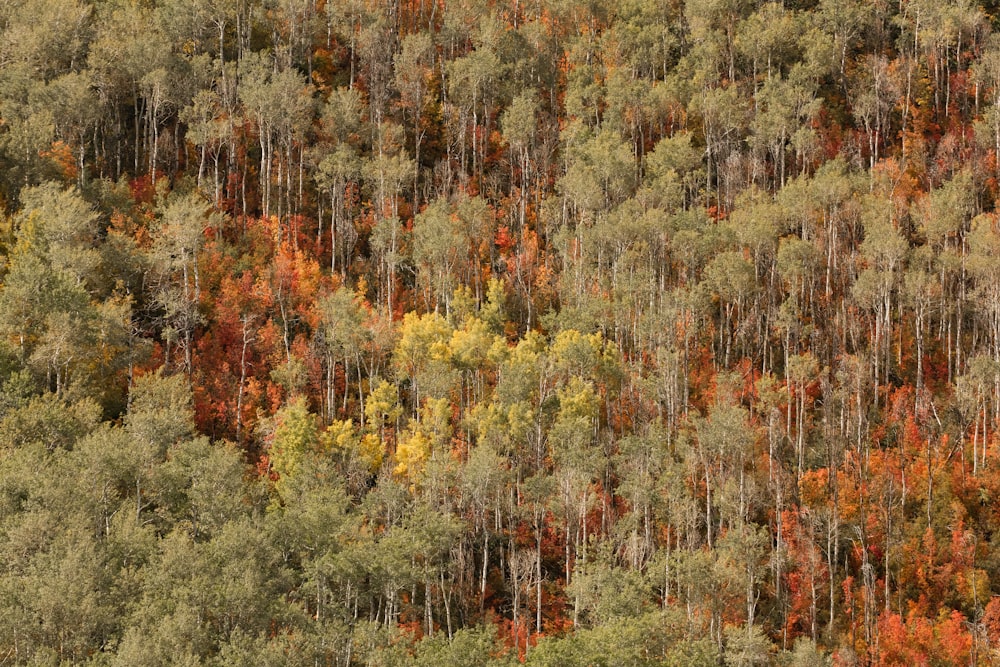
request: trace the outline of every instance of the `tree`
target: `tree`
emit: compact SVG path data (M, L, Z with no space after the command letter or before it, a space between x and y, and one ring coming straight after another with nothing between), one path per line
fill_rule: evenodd
M752 123L755 141L759 147L767 151L772 161L776 186L783 187L786 181L786 149L789 144L797 148L798 164L804 164L805 153L803 149L809 137L807 126L820 110L821 100L815 94L816 86L804 68L794 68L787 79L777 76L766 80L755 99L761 106Z
M449 317L451 296L457 284L453 275L459 262L463 258L460 253L467 248L468 242L465 236L466 231L452 211L451 207L447 201L440 199L433 202L423 211L415 216L413 227L413 259L420 272L418 280L425 288L425 303L429 309L433 293L433 310L437 312L442 300L444 305L445 317Z
M360 175L360 161L356 152L350 145L341 143L337 145L333 153L326 155L319 164L317 175L318 184L328 191L330 199L330 229L331 271L339 271L345 278L358 234L353 225L349 224L346 213L349 209L349 186Z
M170 364L170 349L173 344L179 344L183 358L180 366L190 377L193 372L193 345L196 328L204 321L201 309L202 290L200 264L205 232L215 215L198 193L183 195L177 194L167 201L162 211L162 217L155 231L152 249L154 266L158 267L156 300L163 313L164 325L163 336L166 347L166 361Z
M754 284L754 269L750 263L743 258L741 254L733 251L728 251L716 255L706 266L703 273L706 286L720 301L720 312L718 328L720 339L716 352L716 359L721 358L721 366L728 367L734 340L734 332L739 330L746 306L751 297Z
M869 170L873 170L880 157L880 152L886 136L889 132L890 114L899 96L897 88L898 82L894 80L886 57L868 56L864 58L864 66L859 69L854 85L852 111L856 120L862 127L867 137Z
M362 175L370 185L374 202L375 224L369 241L378 255L381 278L379 282L380 297L385 297L386 312L393 313L397 269L402 262L402 251L405 236L399 216L399 199L405 184L411 182L415 166L405 150L395 148L398 128L388 125L379 128L378 153L362 165Z
M130 327L129 301L111 292L102 271L102 255L95 247L98 234L98 215L77 192L51 184L24 190L25 208L18 220L18 238L0 297L6 316L0 320L0 329L14 343L23 363L29 366L48 388L60 395L70 390L89 391L88 385L113 376L118 369L116 357L127 346L126 332ZM109 400L114 391L105 385L100 391Z
M515 183L520 183L517 197L518 205L518 228L524 228L531 194L535 184L531 170L531 153L536 140L538 105L533 96L528 94L517 95L500 116L500 125L503 136L511 150L511 173L510 178L511 196L513 200ZM515 168L519 177L515 180Z
M303 138L313 114L313 88L293 69L276 70L266 59L257 54L241 59L239 96L247 112L256 122L260 152L259 178L262 213L265 218L271 216L272 188L277 184L278 196L276 211L277 215L296 213L301 206L303 187ZM292 162L297 148L299 164ZM297 182L293 190L293 177Z
M400 378L411 380L412 414L416 417L424 398L441 398L446 396L454 381L453 373L450 363L448 342L452 334L452 328L444 318L435 312L420 316L409 313L405 316L400 329L400 337L393 354L393 363Z
M76 172L78 185L83 186L86 174L86 166L85 161L87 136L96 121L99 108L98 100L93 90L93 74L89 69L82 72L71 72L53 80L42 88L36 88L29 100L30 106L49 109L52 114L56 136L72 148L76 154Z
M125 419L125 428L143 449L152 452L151 457L162 458L169 447L193 437L195 427L191 390L183 375L167 375L162 370L139 378L133 386L129 398L129 409Z
M451 109L457 114L457 126L461 139L458 158L461 168L482 184L486 157L487 147L480 135L488 137L495 114L494 107L497 85L502 75L502 63L493 49L487 44L482 44L467 54L448 62L446 82L448 89L448 101L453 105ZM466 170L466 136L471 136L471 166Z
M247 471L240 452L232 445L210 443L207 438L201 437L173 444L166 454L166 460L152 472L153 501L157 507L157 515L176 531L187 531L194 540L202 540L219 535L229 524L237 522L246 516L248 508L253 501L252 484L247 478Z
M851 292L861 305L873 313L872 332L872 370L875 386L887 375L891 358L890 338L894 288L897 280L897 271L902 268L907 249L906 241L893 225L891 205L886 203L876 203L871 199L872 206L866 211L865 224L865 238L861 245L861 250L870 266L859 274Z
M410 118L414 148L413 152L415 165L413 189L414 197L414 211L417 206L416 201L421 163L421 149L428 131L424 121L435 64L436 56L432 35L426 32L416 32L407 35L402 39L399 52L395 55L395 82L400 94L400 102L404 115Z
M731 185L722 178L722 167L736 144L745 132L747 124L747 109L746 100L742 99L734 85L704 88L699 95L692 100L692 107L700 115L705 145L706 167L706 180L709 186L716 186L716 205L728 207L728 203L735 193L730 190Z
M341 410L346 413L348 400L348 388L353 372L357 374L357 392L362 392L361 383L362 356L367 338L363 324L367 313L359 297L342 287L323 297L318 305L320 316L320 332L322 344L327 356L326 369L326 419L332 419L337 412L337 362L341 364L343 389ZM364 402L359 395L358 403Z
M274 429L269 439L268 457L271 469L279 476L276 486L279 496L283 494L284 487L290 480L298 475L304 458L321 451L325 443L321 440L317 417L309 411L305 397L300 395L291 399L289 403L276 413L274 420Z
M186 138L201 150L197 178L198 187L202 187L207 157L211 155L213 166L213 201L217 207L221 202L220 162L224 145L231 134L223 99L215 89L210 88L199 90L194 96L190 105L183 107L178 113L179 119L187 125Z

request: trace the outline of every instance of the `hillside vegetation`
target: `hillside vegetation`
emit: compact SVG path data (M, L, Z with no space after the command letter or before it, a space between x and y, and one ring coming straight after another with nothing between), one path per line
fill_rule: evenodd
M383 665L388 666L992 665L1000 657L1000 9L993 0L687 0L5 0L0 13L0 665Z

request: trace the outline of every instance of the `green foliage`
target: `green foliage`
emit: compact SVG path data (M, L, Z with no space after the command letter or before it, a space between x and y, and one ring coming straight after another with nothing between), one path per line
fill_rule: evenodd
M227 525L247 515L252 508L253 498L249 488L246 467L237 451L223 443L212 444L204 437L173 445L167 452L166 460L154 470L152 481L157 514L176 530L188 529L195 538L215 535Z
M130 393L130 406L125 418L125 427L138 443L162 457L169 446L190 438L194 432L194 415L190 385L183 375L166 375L161 371L152 374L138 378Z
M680 613L669 612L652 612L635 618L621 619L590 630L580 630L564 638L545 638L529 653L526 664L543 666L626 665L637 667L660 665L717 665L717 656L701 642L687 635L685 628L686 623Z
M14 448L32 444L42 445L50 450L60 449L71 449L77 440L84 436L97 425L100 419L100 407L90 398L73 404L68 404L52 393L47 393L33 398L22 406L9 411L0 422L0 439L6 448Z
M499 667L508 662L497 658L503 651L492 628L479 626L460 630L450 638L435 637L425 639L418 644L414 664L423 667Z
M771 654L773 647L757 626L750 626L743 628L735 626L727 629L724 659L726 665L736 667L750 667L756 665L767 665L772 663Z

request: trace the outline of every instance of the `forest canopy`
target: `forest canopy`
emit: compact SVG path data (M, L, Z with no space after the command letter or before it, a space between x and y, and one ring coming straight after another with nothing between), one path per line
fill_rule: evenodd
M8 0L0 14L0 663L43 665L821 665L992 665L1000 659L1000 8L994 0L686 0Z

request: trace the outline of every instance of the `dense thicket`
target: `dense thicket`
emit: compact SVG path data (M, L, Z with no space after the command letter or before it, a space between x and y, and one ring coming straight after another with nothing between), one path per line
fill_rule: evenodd
M715 665L986 665L1000 659L1000 37L996 3L965 0L688 0L446 0L12 0L0 3L0 565L0 663L135 665Z

